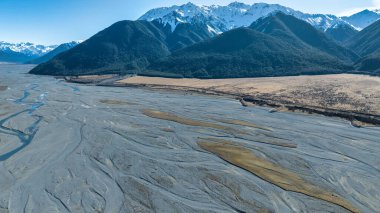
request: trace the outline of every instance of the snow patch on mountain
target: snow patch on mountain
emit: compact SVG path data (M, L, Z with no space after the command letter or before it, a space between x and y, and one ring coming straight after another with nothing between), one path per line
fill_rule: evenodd
M64 45L68 47L72 47L70 48L74 47L83 42L83 40L76 40L78 41L73 41L66 43L60 45L60 46L63 45Z

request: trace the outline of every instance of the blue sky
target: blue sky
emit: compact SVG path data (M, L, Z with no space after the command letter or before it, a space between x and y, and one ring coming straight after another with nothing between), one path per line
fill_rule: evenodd
M134 20L148 10L156 7L187 3L189 0L0 0L0 41L16 42L27 41L43 44L57 44L73 40L84 40L106 27L117 21L129 19ZM327 13L339 15L343 14L352 13L361 9L375 7L380 9L380 0L260 0L241 0L240 2L251 4L259 2L276 3L291 7L298 10L311 13ZM216 4L225 5L234 0L194 0L193 3L201 5L205 5Z

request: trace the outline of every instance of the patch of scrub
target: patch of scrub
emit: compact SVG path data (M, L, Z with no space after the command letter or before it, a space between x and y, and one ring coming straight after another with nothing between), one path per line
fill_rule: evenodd
M201 140L197 142L201 148L214 154L226 161L232 164L248 171L264 180L269 182L285 190L299 193L335 204L344 208L352 212L358 213L360 210L338 195L326 189L322 189L307 182L297 174L271 162L257 156L251 151L235 143L229 141L213 140Z

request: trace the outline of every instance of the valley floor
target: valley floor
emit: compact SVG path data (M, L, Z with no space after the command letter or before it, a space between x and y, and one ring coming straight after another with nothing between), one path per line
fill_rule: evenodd
M0 213L37 212L103 212L107 213L130 212L333 212L342 213L355 212L376 213L380 207L380 157L380 132L378 127L355 128L343 119L286 112L270 113L270 107L243 107L237 100L221 96L212 96L135 88L93 86L73 84L46 76L37 76L26 74L32 66L20 65L5 65L0 67L0 105ZM102 83L107 84L107 78L118 79L103 76ZM140 79L131 77L130 81Z

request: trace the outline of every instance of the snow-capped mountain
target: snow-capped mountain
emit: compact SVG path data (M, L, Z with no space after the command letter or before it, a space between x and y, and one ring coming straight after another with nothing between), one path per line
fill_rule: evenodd
M356 28L360 30L365 28L375 22L380 19L380 9L376 10L368 10L368 9L360 12L347 17L342 17L342 19L348 22Z
M258 3L251 5L244 4L244 3L235 2L225 6L220 6L216 5L208 6L200 6L190 3L178 6L166 7L154 9L150 10L138 19L150 21L157 20L164 24L169 24L173 31L179 23L191 23L193 19L202 20L209 26L209 30L220 33L239 27L248 26L253 22L274 12L279 11L289 15L292 15L309 23L315 27L324 31L338 24L348 24L348 23L335 15L315 14L309 14L294 10L290 8L275 4Z
M74 41L66 43L59 45L42 45L30 43L31 42L15 43L4 42L0 41L0 62L23 63L27 63L36 60L41 61L42 59L54 57L54 56L75 46L82 41Z
M27 42L23 43L16 43L0 42L0 62L22 63L39 57L51 51L57 47L57 45L52 45L48 46L35 44Z
M48 46L35 44L27 42L23 43L12 43L4 42L0 41L0 51L6 52L9 51L13 52L18 53L24 54L30 56L41 56L49 52L57 47L59 45L52 45Z

